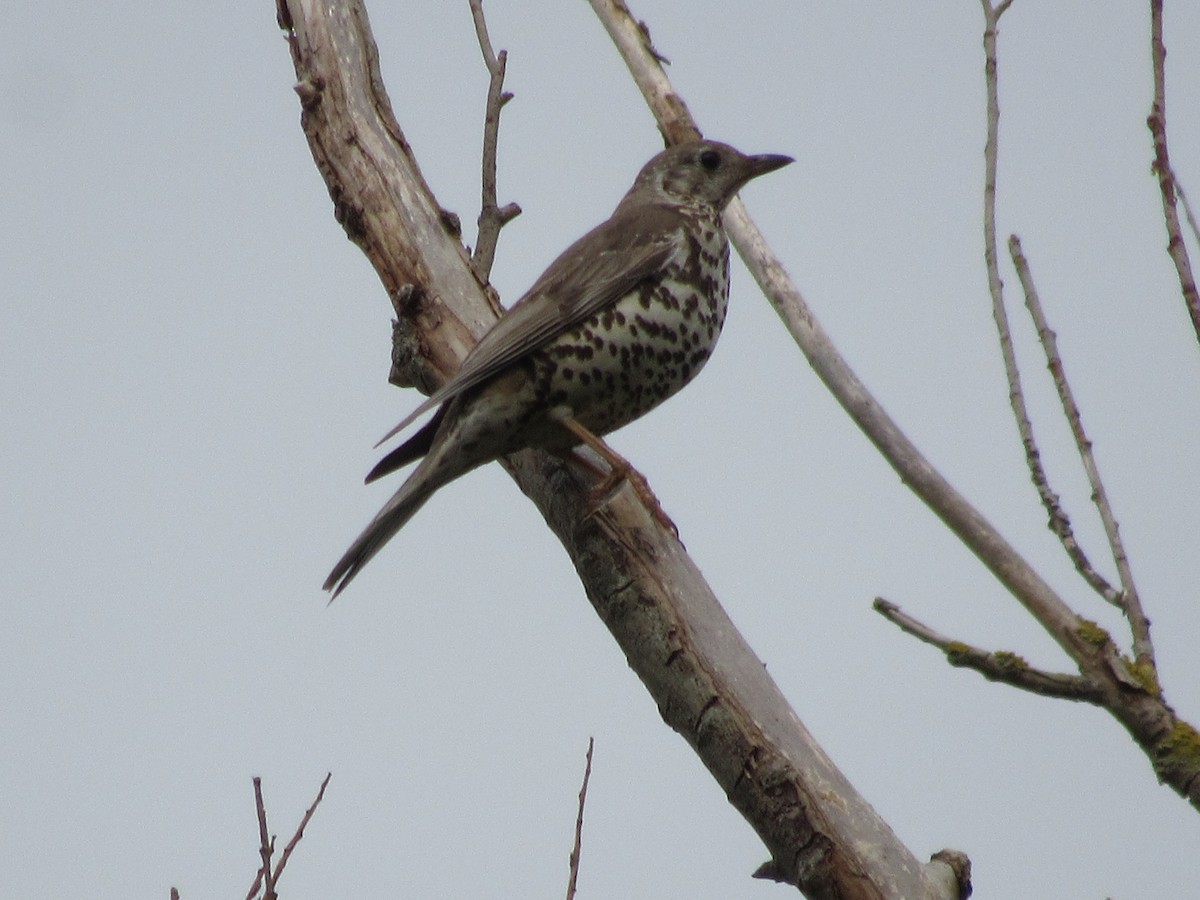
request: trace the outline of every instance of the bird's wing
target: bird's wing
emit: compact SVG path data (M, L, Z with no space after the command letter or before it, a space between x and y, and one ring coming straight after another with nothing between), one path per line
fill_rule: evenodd
M504 314L467 355L457 373L382 438L376 446L383 443L427 411L491 377L525 355L536 350L621 298L640 282L657 274L685 240L680 212L664 205L619 206L611 218L578 240L559 256L524 296Z

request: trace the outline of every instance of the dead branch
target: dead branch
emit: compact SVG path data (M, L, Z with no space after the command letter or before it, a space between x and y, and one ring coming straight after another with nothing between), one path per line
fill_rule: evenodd
M253 778L256 806L256 812L259 829L261 863L246 899L255 900L261 887L263 892L260 900L276 900L277 896L275 887L293 851L303 836L306 827L312 818L324 795L325 790L331 778L331 773L327 773L321 785L314 801L306 811L296 831L281 855L278 863L272 870L271 861L275 846L275 835L268 836L267 816L261 788L261 780L257 775Z
M1008 4L993 9L987 1L982 1L986 22L984 40L986 97L987 97L983 226L985 246L985 262L994 321L1009 391L1010 404L1024 450L1031 479L1048 516L1048 527L1059 539L1065 551L1087 583L1111 604L1119 606L1119 594L1094 567L1075 537L1069 516L1062 507L1059 496L1050 486L1025 400L1020 371L1016 358L1004 296L1004 286L999 271L995 200L997 187L999 109L998 100L998 63L996 49L996 37L998 22Z
M903 631L923 642L942 650L951 665L973 669L989 680L1007 684L1042 696L1100 704L1104 693L1097 684L1077 675L1050 673L1034 668L1019 655L1008 651L985 651L962 641L945 636L901 610L899 606L882 598L876 598L873 608Z
M252 886L247 896L247 900L253 900L258 894L260 887L262 888L262 900L276 900L271 860L274 848L274 836L269 836L265 806L262 793L260 778L256 775L253 779L257 819L259 830L261 863Z
M1150 0L1151 22L1151 52L1153 83L1153 102L1147 124L1152 136L1154 156L1152 171L1158 176L1164 220L1168 239L1167 250L1176 270L1184 302L1198 340L1200 340L1200 296L1186 246L1182 237L1176 205L1177 187L1168 152L1165 83L1165 63L1166 51L1163 36L1163 0Z
M586 801L587 791L591 773L594 745L594 739L590 737L586 755L585 770L578 798L578 809L574 832L574 842L572 851L569 858L569 868L570 872L566 900L573 900L576 891L581 855L581 846L584 810Z
M277 883L292 853L302 838L306 829L323 797L327 786L331 778L331 773L327 773L321 784L314 800L303 816L293 836L285 847L273 874L273 881Z
M1092 491L1091 496L1098 510L1122 586L1118 593L1093 570L1078 545L1072 558L1083 575L1104 597L1123 611L1130 623L1134 658L1141 665L1155 666L1154 653L1149 630L1149 623L1144 614L1117 522L1092 451L1092 443L1087 435L1057 347L1056 335L1049 326L1026 258L1023 254L1019 238L1014 234L1009 241L1010 253L1025 295L1026 304L1045 353L1051 374Z
M471 263L477 277L482 284L488 283L501 228L521 213L521 208L515 203L509 203L502 207L497 206L497 163L498 135L501 110L514 96L503 89L506 68L507 52L502 50L497 55L492 47L483 11L483 0L470 0L470 6L479 44L489 75L483 142L481 208L478 220L478 235Z

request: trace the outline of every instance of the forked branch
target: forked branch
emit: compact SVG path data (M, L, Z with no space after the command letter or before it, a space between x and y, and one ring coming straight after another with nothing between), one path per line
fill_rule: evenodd
M261 779L257 776L253 778L253 783L260 844L259 851L261 863L246 899L254 900L262 890L261 900L274 900L277 896L275 888L293 851L297 846L323 797L332 773L327 773L312 804L306 811L293 836L284 849L277 864L272 868L272 858L275 847L275 836L269 833L265 803L262 792Z

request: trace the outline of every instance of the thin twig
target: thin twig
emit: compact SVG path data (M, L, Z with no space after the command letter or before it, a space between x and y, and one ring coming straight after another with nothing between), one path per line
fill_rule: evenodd
M1009 400L1022 444L1031 479L1048 516L1048 527L1059 539L1065 550L1087 582L1110 602L1116 603L1117 592L1099 574L1086 558L1074 535L1069 516L1062 507L1059 496L1051 487L1044 467L1025 400L1020 372L1016 358L1004 296L1004 285L999 273L996 211L999 117L998 92L998 60L996 42L998 20L1010 4L1005 2L993 9L989 0L981 0L986 20L984 36L987 116L986 121L984 197L983 221L985 245L985 261L993 316L1009 391Z
M1099 480L1078 409L1075 404L1057 348L1055 332L1048 326L1026 257L1022 253L1019 239L1014 234L1009 241L1009 248L1037 334L1044 348L1050 370L1072 432L1083 461L1085 471L1094 488ZM1122 595L1096 569L1075 537L1068 516L1059 503L1059 496L1050 490L1027 419L1022 429L1028 464L1040 497L1049 515L1049 527L1059 538L1066 552L1085 581L1105 600L1123 610ZM1123 560L1125 555L1118 538L1113 554ZM1124 567L1118 561L1118 570L1124 582L1129 567L1126 560ZM1098 505L1102 502L1107 509L1107 499L1102 501L1093 495ZM1105 509L1101 509L1101 518L1105 519Z
M1118 593L1091 568L1081 549L1076 545L1077 555L1071 555L1081 573L1103 596L1123 611L1130 624L1134 657L1139 664L1155 666L1154 651L1150 635L1150 624L1143 611L1133 577L1131 566L1119 533L1119 529L1092 451L1092 443L1084 429L1080 412L1073 396L1057 346L1055 333L1049 326L1018 237L1014 234L1009 240L1009 250L1025 295L1026 304L1044 349L1050 371L1092 491L1092 499L1098 510L1122 587Z
M1176 269L1184 302L1198 339L1200 341L1200 298L1187 249L1182 237L1176 205L1177 186L1168 153L1165 89L1165 45L1163 39L1163 0L1151 0L1151 51L1154 91L1152 110L1146 122L1152 136L1154 155L1152 170L1158 177L1164 218L1168 239L1167 249Z
M1056 535L1086 581L1111 602L1116 603L1116 591L1101 577L1087 560L1074 535L1068 515L1062 508L1058 494L1052 489L1045 471L1024 396L1021 375L1016 358L1004 295L1004 285L999 272L996 216L999 116L998 93L998 60L996 42L998 20L1010 3L993 8L988 0L981 0L986 20L984 36L986 100L987 105L986 122L984 198L983 222L985 246L985 263L995 325L1009 391L1009 401L1018 430L1032 482L1048 515L1048 527Z
M481 283L487 285L494 259L499 233L503 226L521 213L520 206L513 202L498 208L496 177L499 121L501 109L514 95L503 90L507 55L506 51L494 52L488 33L481 0L470 0L470 7L481 52L490 76L485 115L482 161L482 200L478 223L478 235L471 261L472 267Z
M573 900L576 892L577 881L581 856L581 843L583 823L583 817L588 785L590 779L594 746L594 738L589 738L589 742L586 757L585 770L578 800L578 810L575 825L573 849L569 857L570 869L570 875L567 889L566 900Z
M1124 610L1121 595L1095 568L1076 539L1069 517L1063 508L1058 494L1050 486L1025 400L1020 372L1016 358L1004 295L1004 285L999 273L996 204L999 124L997 30L999 18L1009 6L1009 1L993 8L988 0L981 0L986 19L984 37L987 116L986 121L984 197L985 262L993 315L1009 390L1010 404L1019 433L1031 479L1048 516L1048 527L1059 539L1065 551L1086 582L1108 602ZM1048 355L1052 360L1051 367L1061 398L1070 396L1056 351L1052 351L1054 337L1045 324L1028 269L1023 257L1018 269L1022 284L1030 310ZM1084 430L1072 401L1067 417L1078 442ZM1122 584L1133 584L1125 581L1128 565L1119 544L1113 545ZM1087 451L1083 465L1090 479L1096 470ZM1064 398L1064 410L1069 402Z
M253 900L261 885L263 900L275 900L274 879L271 869L271 858L274 847L274 836L269 836L265 806L262 793L260 777L254 776L253 783L255 796L257 819L259 827L261 865L251 889L247 896L247 900Z
M293 836L284 849L272 877L273 883L277 883L292 852L302 837L305 829L323 798L325 790L331 778L331 771L325 777L313 802L306 811Z
M309 823L322 799L326 788L331 778L331 773L327 773L312 804L305 813L294 835L284 849L276 866L272 871L271 862L275 846L275 835L268 835L266 811L261 788L261 779L255 775L253 779L260 839L260 856L262 861L246 900L253 900L258 894L260 887L263 889L262 900L276 900L275 887L293 851L303 836L305 828Z
M950 665L975 670L989 680L1007 684L1038 695L1102 705L1104 701L1104 692L1100 686L1090 679L1076 675L1047 672L1034 668L1018 654L1005 651L986 651L943 635L904 612L895 604L882 598L876 598L873 608L906 633L943 651Z

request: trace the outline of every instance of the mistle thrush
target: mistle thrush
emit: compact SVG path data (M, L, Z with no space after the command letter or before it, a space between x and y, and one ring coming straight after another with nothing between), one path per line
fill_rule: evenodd
M432 419L406 442L383 458L367 477L368 483L419 458L420 464L339 560L323 586L337 595L440 487L482 464L533 446L578 459L572 449L585 442L599 451L615 472L623 462L597 439L643 415L685 386L702 368L713 351L725 318L729 286L729 246L720 214L745 182L792 162L784 155L747 156L720 142L698 141L672 147L649 160L610 218L570 246L465 357L459 371L389 433L389 438L429 410L439 407Z

